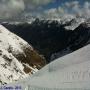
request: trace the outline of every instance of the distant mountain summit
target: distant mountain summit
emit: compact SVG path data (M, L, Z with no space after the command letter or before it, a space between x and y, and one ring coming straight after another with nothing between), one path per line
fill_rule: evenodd
M12 33L5 28L4 26L0 25L0 84L6 84L11 82L16 81L20 79L22 79L29 76L30 75L36 72L46 64L44 57L43 57L36 52L33 48L32 46L31 46L25 41L16 35Z

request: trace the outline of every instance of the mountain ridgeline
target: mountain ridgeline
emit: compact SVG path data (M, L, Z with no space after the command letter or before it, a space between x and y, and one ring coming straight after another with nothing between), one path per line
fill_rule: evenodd
M44 55L47 60L47 62L51 62L50 61L66 54L74 51L88 44L90 39L90 27L89 22L80 22L77 27L76 26L74 30L72 30L65 28L69 26L73 27L72 24L73 23L75 22L75 24L78 23L74 21L77 19L71 19L71 20L64 23L61 22L57 20L42 20L36 19L36 20L30 23L24 23L14 24L4 23L2 24L12 32L16 34L25 40L33 46L40 54ZM55 53L59 53L59 56L55 55ZM54 56L54 58L50 58L52 57L53 54Z
M20 80L29 76L33 74L43 67L44 66L46 65L46 60L34 50L35 49L24 40L16 35L12 33L7 29L4 26L0 25L0 85L6 84L16 81Z

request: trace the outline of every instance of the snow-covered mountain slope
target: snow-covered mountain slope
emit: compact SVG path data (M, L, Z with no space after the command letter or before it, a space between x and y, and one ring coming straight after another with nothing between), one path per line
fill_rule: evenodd
M10 86L14 88L15 86L19 86L23 89L21 90L90 90L90 44L70 54L60 58L54 61L48 65L46 66L35 74L29 78L22 80L22 81L15 84L12 84L5 87L9 87Z
M0 25L0 84L4 84L19 80L20 79L24 78L38 71L38 69L39 69L45 65L45 59L41 56L26 42L22 39L16 35L7 30L4 26Z

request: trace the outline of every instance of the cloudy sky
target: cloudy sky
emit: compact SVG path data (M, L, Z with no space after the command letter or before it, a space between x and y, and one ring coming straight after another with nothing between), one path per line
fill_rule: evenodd
M90 0L0 0L0 19L5 19L10 18L10 19L14 17L14 18L27 16L42 17L59 17L64 15L65 14L75 14L79 16L81 16L90 17Z

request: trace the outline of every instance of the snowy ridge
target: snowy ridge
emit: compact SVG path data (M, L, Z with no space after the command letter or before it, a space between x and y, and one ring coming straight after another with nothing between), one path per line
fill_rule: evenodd
M52 18L45 19L46 22L49 21L49 23L55 21L56 21L60 24L65 24L70 23L70 24L65 26L65 29L69 30L73 30L78 27L81 23L85 22L87 19L81 17L77 17L73 15L65 14L67 15L62 16L64 17L58 18L54 18L50 19ZM39 19L42 20L44 19Z
M13 87L18 86L16 85L20 85L22 88L22 90L89 90L90 88L90 45L87 46L76 51L70 54L65 56L58 59L46 66L31 77L23 80L20 82L16 84L7 85L6 87L12 86Z
M0 40L1 40L0 45L2 48L5 48L7 51L9 48L12 48L12 53L13 51L18 54L18 52L20 53L21 52L21 53L24 53L22 49L24 45L25 46L26 45L27 46L27 42L26 42L18 37L20 38L12 33L10 33L5 27L2 26L2 25L0 25ZM33 49L32 47L30 47L32 51ZM17 51L19 51L17 52ZM5 37L6 37L6 38ZM7 39L7 40L6 40Z
M75 30L81 23L85 22L85 19L83 18L73 18L70 22L72 23L70 25L65 27L67 30Z
M38 71L38 68L39 67L35 65L35 61L36 63L37 61L38 60L36 59L39 58L38 62L39 62L39 64L38 63L37 64L38 65L41 64L43 61L42 62L43 58L42 57L38 55L30 45L22 39L16 35L7 30L4 26L0 25L0 84L5 84L15 81L25 78ZM35 58L31 56L29 57L31 58L27 57L31 54L32 55L33 53L37 58L36 58ZM32 63L34 66L31 66ZM32 61L29 60L33 59L32 60Z

